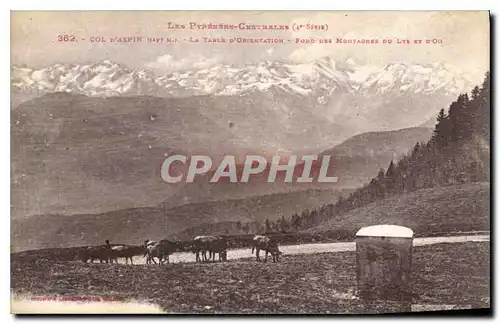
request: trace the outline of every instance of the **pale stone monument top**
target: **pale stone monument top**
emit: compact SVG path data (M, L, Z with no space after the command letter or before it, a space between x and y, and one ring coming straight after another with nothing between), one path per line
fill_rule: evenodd
M356 236L361 236L382 237L390 237L413 238L413 231L409 228L401 226L393 225L375 225L361 228L356 234Z

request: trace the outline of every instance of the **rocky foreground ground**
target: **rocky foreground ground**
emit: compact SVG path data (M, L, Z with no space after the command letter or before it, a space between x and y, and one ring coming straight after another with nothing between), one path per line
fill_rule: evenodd
M185 263L160 266L111 264L86 264L76 261L53 261L41 258L17 258L13 255L11 265L11 288L13 294L36 296L100 297L108 299L134 300L157 305L169 313L363 313L363 305L356 297L355 252L339 252L285 256L280 263L258 263L253 259L207 264ZM439 244L414 248L412 273L414 309L427 310L443 309L490 308L490 242L468 242L466 243Z

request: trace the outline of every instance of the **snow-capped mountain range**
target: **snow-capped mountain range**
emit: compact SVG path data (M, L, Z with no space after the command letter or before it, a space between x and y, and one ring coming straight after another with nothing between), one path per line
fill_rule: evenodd
M105 61L85 65L77 64L57 64L39 69L24 67L13 67L11 77L12 90L16 93L30 94L36 96L54 92L68 92L94 96L149 95L163 97L182 97L196 95L208 95L225 96L242 95L249 92L266 91L275 88L300 96L312 96L320 104L327 104L334 93L368 95L393 93L401 96L407 93L429 95L438 92L442 95L455 95L464 91L469 91L472 85L470 77L447 64L437 63L425 65L398 63L388 64L384 66L358 65L352 60L341 62L326 57L319 60L303 64L293 64L282 62L261 61L238 68L230 65L220 64L209 68L178 71L160 75L150 70L133 70L115 62Z
M14 208L18 214L33 215L47 213L75 214L97 212L152 205L172 196L171 201L197 202L209 199L234 199L258 194L288 191L289 187L261 181L243 186L214 185L208 182L198 182L186 187L167 186L159 174L166 153L210 155L215 162L223 155L232 154L240 159L250 153L269 156L280 154L302 155L323 152L339 152L346 155L330 165L341 175L338 186L354 187L366 182L379 168L387 166L393 152L403 152L433 132L428 129L387 133L387 131L411 127L435 119L439 109L448 107L460 92L470 91L474 84L464 74L445 64L422 65L399 63L377 66L356 65L352 60L343 62L324 58L307 64L261 61L241 67L220 64L206 69L178 71L160 75L148 70L137 71L109 61L83 65L56 64L42 69L14 67L12 71L12 99L22 103L12 106L11 123ZM353 136L367 132L371 135L355 137L337 150L328 151Z

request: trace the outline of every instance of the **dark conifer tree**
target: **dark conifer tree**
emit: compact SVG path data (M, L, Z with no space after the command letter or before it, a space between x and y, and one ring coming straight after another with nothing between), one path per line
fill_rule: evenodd
M488 72L482 85L479 96L478 101L479 99L478 108L478 115L475 129L476 129L478 133L485 139L489 141L490 137L490 121L491 117L490 110L490 73Z
M445 146L449 143L451 137L451 133L449 121L448 117L445 113L444 109L441 109L437 117L437 121L431 141L432 145L433 143L437 149L439 149Z

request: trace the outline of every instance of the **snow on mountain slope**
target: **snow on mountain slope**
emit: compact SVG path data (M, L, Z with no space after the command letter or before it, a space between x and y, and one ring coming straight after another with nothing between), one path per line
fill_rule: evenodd
M324 104L329 102L328 98L337 92L357 94L413 93L430 94L440 91L445 94L454 95L469 89L472 81L453 67L440 63L425 65L395 63L384 66L358 65L351 60L344 62L338 62L328 57L305 64L292 64L281 62L261 61L238 68L223 64L199 70L177 71L164 75L156 75L151 71L146 70L134 71L122 65L107 61L84 65L77 64L71 65L58 64L40 69L33 69L25 67L13 67L11 81L14 92L41 94L55 92L69 92L83 94L90 96L145 95L165 97L200 95L218 95L227 96L243 94L249 91L265 91L273 87L278 87L302 96L315 96L318 102Z
M379 66L358 64L351 59L346 61L336 61L328 56L309 63L295 64L277 61L260 61L239 67L223 64L201 69L175 71L168 74L158 75L149 70L133 70L116 63L105 61L89 64L55 65L40 69L33 69L25 67L13 67L11 79L13 107L24 101L49 93L60 92L85 95L90 97L147 96L166 98L185 98L195 96L207 96L220 99L221 106L215 106L211 118L216 121L225 115L234 123L239 120L240 125L248 123L248 111L241 110L240 101L265 119L279 114L279 128L301 130L310 137L319 138L322 147L333 145L349 136L362 132L407 128L417 125L435 116L441 108L446 108L459 93L470 91L474 85L467 76L452 66L440 63L426 65L395 63ZM336 126L313 129L312 120L316 123L320 120ZM232 109L225 105L236 100ZM338 133L331 134L334 128ZM337 139L332 143L331 136ZM226 125L230 121L222 120Z

